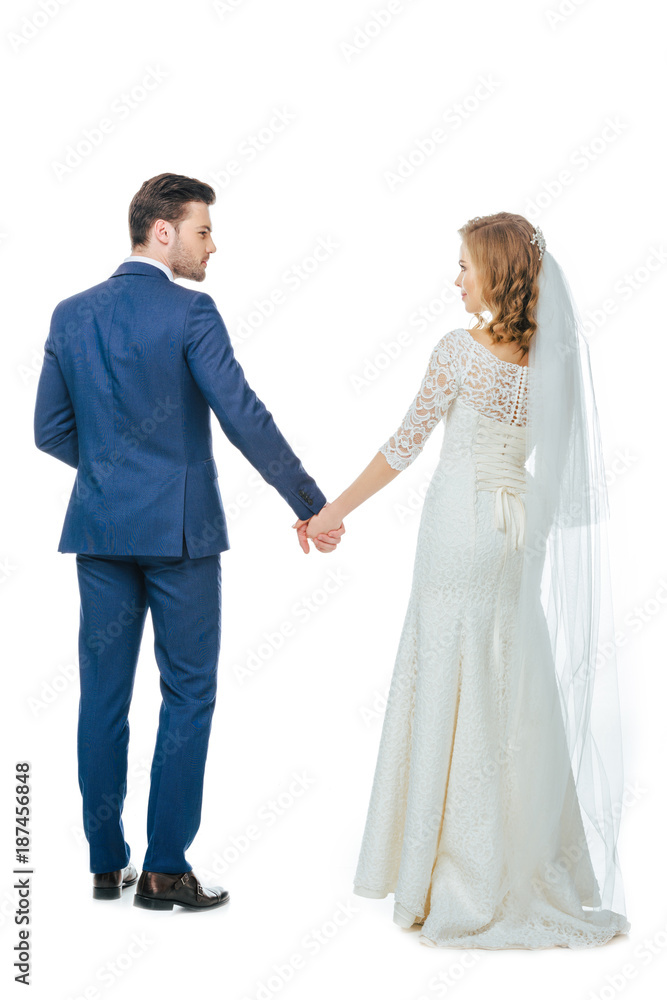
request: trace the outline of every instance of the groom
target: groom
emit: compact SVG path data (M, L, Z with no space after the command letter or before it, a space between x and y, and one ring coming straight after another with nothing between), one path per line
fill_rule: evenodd
M230 548L212 446L210 415L212 409L227 437L282 496L300 520L310 520L327 500L297 458L267 409L248 384L234 354L225 325L210 295L176 284L177 277L203 282L211 253L215 253L208 207L216 201L213 187L187 176L165 173L145 181L132 200L128 214L132 252L108 279L59 303L53 313L37 392L34 425L36 447L78 469L58 548L75 554L80 595L78 772L95 898L120 898L122 888L138 881L121 821L127 779L128 715L144 622L150 607L162 698L150 783L147 825L148 844L133 903L150 909L214 908L230 899L224 888L202 886L184 855L200 824L204 772L215 700L221 633L220 553ZM345 529L313 541L320 551L333 551ZM309 551L303 532L297 532L302 549Z

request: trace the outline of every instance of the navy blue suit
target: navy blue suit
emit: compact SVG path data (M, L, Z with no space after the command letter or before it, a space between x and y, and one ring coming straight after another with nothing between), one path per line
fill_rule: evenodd
M275 424L271 414L249 386L235 355L224 323L209 294L177 285L158 267L137 260L121 264L108 280L58 303L52 317L36 399L34 429L36 446L78 469L57 549L75 553L81 600L79 654L81 689L78 732L79 779L92 873L124 868L130 858L121 817L126 788L129 707L145 616L151 610L162 697L148 808L148 845L143 870L181 873L191 869L184 855L199 826L204 769L215 699L220 637L220 553L230 547L212 447L210 413L212 409L226 435L303 520L317 513L327 500Z

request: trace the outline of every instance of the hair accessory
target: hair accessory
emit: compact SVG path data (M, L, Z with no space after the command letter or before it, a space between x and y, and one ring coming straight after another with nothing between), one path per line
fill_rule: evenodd
M533 237L530 241L531 244L537 244L540 251L539 258L541 261L545 248L546 250L546 242L540 226L535 226L533 233Z

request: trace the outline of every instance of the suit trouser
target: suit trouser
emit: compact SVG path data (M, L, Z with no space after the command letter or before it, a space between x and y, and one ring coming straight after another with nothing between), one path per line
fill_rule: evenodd
M80 697L77 742L79 783L83 798L83 823L90 850L90 871L96 874L126 867L131 853L123 831L122 810L126 794L129 733L128 715L146 612L150 607L162 698L156 742L151 769L147 824L147 849L142 866L144 870L179 874L192 869L184 856L200 825L204 772L216 693L221 634L221 596L220 553L203 557L101 556L78 553L76 559L81 604L79 637Z

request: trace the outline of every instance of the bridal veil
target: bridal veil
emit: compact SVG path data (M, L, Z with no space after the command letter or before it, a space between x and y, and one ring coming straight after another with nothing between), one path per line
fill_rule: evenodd
M608 911L624 914L624 897L617 850L623 788L622 747L606 525L609 512L604 466L588 349L577 308L562 269L549 251L544 249L538 278L537 329L530 343L526 449L525 538L516 638L511 648L508 675L510 711L502 750L508 759L516 808L508 810L506 887L518 898L528 898L537 881L547 895L558 894L557 904L581 915L581 907L595 924L605 923Z

